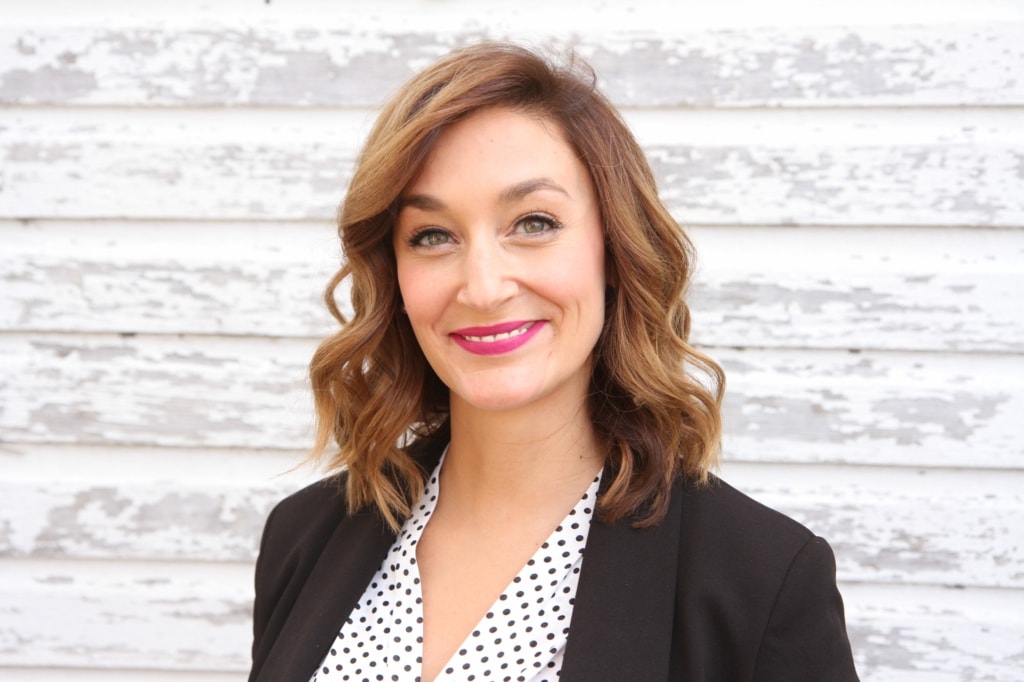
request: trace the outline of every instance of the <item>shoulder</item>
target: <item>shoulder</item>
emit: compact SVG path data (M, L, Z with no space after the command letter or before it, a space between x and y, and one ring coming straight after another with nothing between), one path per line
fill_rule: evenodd
M706 486L683 481L678 485L680 528L677 598L677 612L686 630L711 635L711 640L730 642L733 665L741 667L744 679L756 672L753 679L834 680L856 679L845 628L843 604L835 583L836 571L834 555L828 543L798 522L758 502L715 477ZM702 656L696 649L687 656Z
M274 557L274 563L279 564L281 559L298 550L317 553L327 541L334 529L348 514L345 490L345 475L341 474L322 479L290 495L277 503L266 518L260 545L258 564L263 564L268 556Z
M757 501L736 489L718 477L712 476L706 484L699 484L687 479L679 481L676 492L680 497L683 532L709 541L734 551L741 550L745 546L753 550L771 547L777 549L794 551L812 538L814 533L795 520Z
M711 591L720 589L766 596L766 607L771 597L779 588L795 558L807 549L809 558L821 564L821 569L827 571L832 565L832 554L826 543L801 524L785 515L758 502L718 478L714 478L702 485L689 481L681 481L676 491L679 496L680 530L679 558L681 575L686 574L692 585Z
M318 555L337 526L348 515L344 474L322 479L290 495L277 503L268 516L263 530L257 567L257 578L266 574L267 562L279 567L297 562L306 563L299 558L311 559Z
M268 598L273 602L280 598L289 582L301 582L311 569L336 529L349 515L345 490L346 476L344 472L317 481L288 496L276 504L267 517L261 539L255 574L257 597L257 607Z
M253 656L254 672L262 664L305 582L336 528L348 516L343 475L329 477L310 485L280 501L270 513L265 523L255 570L255 598L253 612Z
M300 555L304 558L316 558L338 526L350 516L346 491L348 472L342 471L305 487L280 501L271 511L266 521L260 547L260 565L265 557L272 557L276 565L293 555ZM412 444L407 452L426 471L431 471L441 454L441 447L432 441L423 441ZM379 518L374 508L367 508L356 512L356 516L368 515Z
M292 540L299 543L313 540L335 526L347 513L347 501L345 493L345 474L341 473L315 482L301 489L278 502L271 511L266 521L263 544L267 542L269 533L272 540L276 540L276 532L283 529L289 529Z

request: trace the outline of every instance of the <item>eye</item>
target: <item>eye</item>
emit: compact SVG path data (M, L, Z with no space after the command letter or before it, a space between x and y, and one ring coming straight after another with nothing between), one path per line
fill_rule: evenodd
M518 220L515 225L517 231L527 234L540 234L560 228L561 226L555 219L544 214L530 214Z
M426 228L415 233L409 240L410 245L416 247L431 247L442 246L451 242L451 235L447 232L439 228Z

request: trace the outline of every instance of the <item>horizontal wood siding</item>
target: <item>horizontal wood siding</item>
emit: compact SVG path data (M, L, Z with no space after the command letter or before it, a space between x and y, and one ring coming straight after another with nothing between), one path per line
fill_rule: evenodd
M1005 111L964 114L958 111L925 113L920 119L883 111L844 115L749 111L674 117L671 111L644 112L630 118L644 143L668 205L690 224L991 226L1012 227L1024 224L1024 197L1018 190L1024 180L1024 131ZM332 219L351 170L359 139L371 112L234 111L146 111L123 117L118 110L81 111L69 118L49 109L0 109L1 218L177 219L206 220L213 218L244 220Z
M263 453L190 449L167 454L149 449L88 447L72 452L70 447L19 446L16 455L1 459L11 478L0 485L0 510L14 519L0 535L0 555L18 559L93 560L251 562L262 522L273 503L310 476L288 471L298 458L295 452ZM1004 471L974 472L971 487L963 486L964 470L849 468L836 465L744 462L735 457L725 465L726 477L772 506L781 509L833 541L842 574L847 581L916 583L935 586L1023 588L1024 548L1015 540L1024 517L1024 493ZM60 482L48 482L48 475L60 466L65 473ZM71 454L78 459L72 468L65 463Z
M114 566L85 563L12 562L8 581L0 590L6 613L32 612L37 609L60 610L82 627L74 633L49 627L47 619L21 619L27 624L16 633L0 628L0 642L17 643L17 651L5 657L19 667L52 666L57 669L93 666L102 668L194 671L196 679L204 679L209 670L236 672L234 679L243 679L248 660L250 588L239 587L252 571L247 565L188 566L178 562L168 565L152 562L141 565L124 562ZM1016 615L1024 601L997 594L908 586L893 590L848 583L846 589L850 631L856 640L873 644L859 657L870 679L897 680L935 680L962 665L985 671L972 679L1013 679L1020 663L1019 644L1024 632ZM134 633L131 642L123 641L126 630ZM916 661L912 669L906 668L906 660ZM52 680L64 675L55 671Z
M291 449L310 441L310 399L303 373L316 343L300 338L20 334L0 336L0 364L7 378L0 379L1 423L7 443L59 443ZM741 459L923 466L959 466L1016 469L1024 453L1018 418L1024 408L1024 360L1018 358L901 353L719 348L714 351L730 377L725 409L727 454Z
M5 7L0 25L0 678L6 681L221 682L244 679L248 664L252 570L263 520L275 502L320 474L298 465L310 444L312 419L306 365L318 341L336 328L322 305L322 288L341 260L332 220L376 108L404 79L452 47L491 37L572 46L587 58L649 155L664 199L695 240L700 259L690 297L695 342L728 371L723 478L805 524L833 545L858 667L866 682L1019 682L1024 659L1024 361L1024 7L1000 0L848 3L788 0L681 3L674 14L654 0L594 4L590 11L535 0L451 1L391 0L362 8L329 1L181 0L172 11L124 0L39 0Z
M1024 256L1024 231L1012 230L945 229L939 239L932 228L799 227L769 229L759 226L697 226L691 229L700 256L691 298L695 341L708 346L901 350L1020 352L1024 347L1024 316L1019 314ZM5 290L0 326L21 332L74 330L93 333L184 334L318 338L335 328L321 301L321 291L341 259L334 226L324 221L247 223L103 221L92 222L0 221L0 284Z
M376 106L418 69L455 46L518 33L459 19L436 26L437 7L425 2L415 4L403 23L435 25L435 30L384 30L375 35L344 28L324 29L321 22L282 17L284 25L208 26L188 22L172 31L151 25L75 28L70 26L10 27L0 31L0 59L6 66L0 82L0 101L19 105L270 106ZM1017 72L1024 56L1020 38L1024 23L984 23L767 27L687 30L685 20L617 30L615 24L587 27L572 42L596 69L604 89L620 106L701 107L948 105L1019 105L1024 103L1024 85Z

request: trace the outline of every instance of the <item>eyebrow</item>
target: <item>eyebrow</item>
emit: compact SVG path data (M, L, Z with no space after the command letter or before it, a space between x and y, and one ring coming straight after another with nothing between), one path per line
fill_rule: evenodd
M561 185L548 178L541 177L527 180L517 183L503 190L499 196L499 202L504 203L514 203L535 192L547 190L562 194L568 197L572 196ZM439 198L428 194L415 194L401 197L398 204L399 211L406 207L411 207L426 211L438 211L447 207Z
M569 193L562 187L551 179L542 177L528 180L518 183L508 188L501 193L500 200L504 203L511 203L520 200L534 192L546 190L557 192L569 197Z

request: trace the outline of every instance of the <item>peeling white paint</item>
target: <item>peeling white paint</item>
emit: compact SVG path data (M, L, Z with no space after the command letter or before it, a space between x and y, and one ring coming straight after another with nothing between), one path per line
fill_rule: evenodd
M0 134L1 218L243 219L248 220L332 219L347 183L359 139L352 129L338 138L339 122L323 116L281 117L278 123L225 111L217 115L141 115L117 122L93 116L94 126L71 123L44 111L11 115ZM850 141L847 121L822 119L823 130L809 139L785 117L781 127L789 136L779 139L769 117L760 142L748 144L650 143L646 146L665 201L685 223L769 225L939 225L1011 227L1024 224L1024 195L1018 192L1024 171L1024 145L1016 125L1002 141L978 144L959 117L938 116L948 141L893 143L883 121ZM1002 117L996 117L995 130L1001 129ZM748 121L739 122L745 134Z
M409 74L452 46L489 36L572 44L589 58L649 153L673 211L693 229L701 259L693 292L694 340L728 369L724 478L809 525L834 545L858 667L865 682L1013 681L1024 666L1024 426L1024 318L1019 300L1024 287L1024 79L1024 12L1019 3L988 0L821 2L732 0L676 3L686 21L666 21L661 1L598 3L588 12L540 0L494 0L482 16L473 0L394 0L353 15L329 1L183 0L172 9L123 0L40 0L6 8L0 37L0 370L0 677L18 682L60 677L69 680L236 680L247 667L251 567L261 521L272 503L314 476L306 469L284 474L310 444L311 413L304 369L317 339L334 327L317 299L338 258L331 220L376 106Z
M0 425L10 443L104 444L293 449L309 447L311 410L304 372L316 342L300 339L146 336L33 335L0 335L0 366L6 378L0 378ZM718 348L709 350L725 367L729 380L724 412L726 454L734 459L1018 468L1024 459L1019 417L1024 409L1024 361L1017 355L1001 356L757 349L741 350Z
M830 541L837 555L839 578L846 583L936 585L962 591L967 588L1024 588L1024 482L1018 472L898 467L848 467L744 463L727 460L722 469L723 478L762 502L787 513Z
M702 227L690 230L698 244L699 266L691 298L695 342L703 346L750 346L911 350L1017 351L1024 348L1024 316L1019 315L1019 292L1024 289L1024 231L947 229L939 240L930 229ZM0 283L7 294L0 304L0 326L21 332L178 333L321 337L336 328L321 302L322 289L341 259L335 229L329 222L248 224L242 223L124 223L0 223Z
M227 27L205 23L161 28L150 23L129 26L29 28L13 25L0 31L0 101L17 104L154 105L374 106L418 69L453 47L486 38L571 45L594 64L608 93L622 106L773 106L1022 104L1024 85L1017 76L1024 56L1019 40L1022 23L876 26L868 25L761 26L694 29L685 22L664 22L653 7L639 14L644 27L629 27L621 23L580 25L580 12L570 11L574 33L555 32L557 7L546 6L547 21L527 28L497 22L449 21L430 31L430 17L445 13L421 3L399 11L393 6L380 14L387 27L371 26L366 17L321 15L315 23L267 25L251 16Z
M724 409L726 455L730 458L759 461L836 462L851 464L876 464L1019 468L1024 460L1020 415L1024 409L1024 358L1018 355L986 357L932 354L858 352L854 353L768 350L727 351L723 349L714 352L725 368L729 380Z
M1024 619L1019 615L1024 609L1021 591L922 588L914 585L882 585L847 584L842 585L856 661L863 680L893 682L937 682L941 680L970 680L998 682L1013 682L1018 679L1024 657Z

